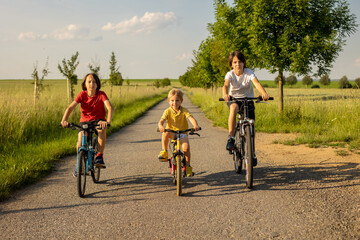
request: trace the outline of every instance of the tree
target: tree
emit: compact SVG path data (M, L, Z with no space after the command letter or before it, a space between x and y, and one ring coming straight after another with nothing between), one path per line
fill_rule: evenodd
M330 78L328 74L326 74L322 76L319 81L321 83L319 84L326 85L330 85L330 81L331 82Z
M276 85L277 84L278 86L279 82L279 76L275 77L274 81ZM282 80L284 84L286 83L286 79L285 76L282 76Z
M229 7L225 0L215 0L216 20L221 19L221 25L217 22L211 25L210 29L215 41L220 40L229 47L241 50L247 57L247 63L249 67L264 68L273 73L278 73L279 79L279 110L283 112L283 71L304 75L312 71L313 66L317 67L316 75L320 76L329 72L334 61L344 45L345 38L355 32L357 27L355 15L350 13L346 0L288 0L281 1L259 0L234 0L234 7ZM228 28L221 30L219 26Z
M99 76L100 66L101 65L97 65L96 62L94 65L90 64L88 66L91 72L97 75L98 76Z
M121 74L119 71L120 65L119 67L115 66L117 65L117 61L114 52L112 52L111 57L109 62L110 64L110 71L109 80L111 89L110 92L110 98L112 95L112 91L113 85L122 85L123 81L123 79Z
M77 61L79 54L77 51L71 58L70 60L66 60L65 57L62 61L62 66L58 63L58 68L60 72L61 73L66 77L67 81L67 86L68 104L69 104L73 101L74 97L74 88L73 86L77 84L77 75L75 75L75 71L78 65L79 65L79 61Z
M290 86L291 86L291 87L297 83L297 79L295 75L291 75L286 79L286 83Z
M170 86L171 84L171 82L169 78L165 78L163 79L162 79L160 84L161 84L162 87Z
M339 88L341 89L348 88L352 88L352 86L350 82L349 82L347 77L345 76L344 76L339 80L338 84L339 82Z
M307 85L305 86L307 87L313 83L313 79L308 75L307 75L303 77L302 82L303 85Z
M360 89L360 78L356 78L354 81L354 83L353 87L359 89Z
M41 78L39 78L37 63L34 65L34 69L32 75L31 75L34 80L34 103L35 107L37 105L37 101L43 88L43 81L46 76L47 76L49 72L48 67L48 58L42 71L42 75Z

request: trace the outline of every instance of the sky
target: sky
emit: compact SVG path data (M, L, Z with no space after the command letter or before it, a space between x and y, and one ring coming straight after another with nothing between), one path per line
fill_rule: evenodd
M109 78L109 64L111 53L114 52L121 73L124 78L135 79L146 79L177 78L185 73L187 69L192 63L193 51L198 49L201 42L209 36L207 25L214 22L214 9L213 0L81 0L0 0L0 79L30 79L35 65L41 72L48 58L48 68L50 72L45 79L64 79L57 67L63 59L69 60L78 50L80 63L75 72L81 80L89 71L88 64L100 65L100 78ZM357 32L349 37L330 74L330 78L337 79L345 75L351 80L360 77L360 0L348 0L351 12L356 15L359 26ZM260 80L272 80L276 77L265 69L258 70L254 71Z

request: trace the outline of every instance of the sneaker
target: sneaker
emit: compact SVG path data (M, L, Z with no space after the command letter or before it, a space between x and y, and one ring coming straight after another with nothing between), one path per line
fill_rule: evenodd
M193 173L192 168L189 164L187 167L186 165L186 175L187 177L194 176L194 171Z
M158 158L160 162L167 162L168 160L168 154L167 150L162 150L159 154Z
M95 167L103 168L107 168L106 167L102 156L96 156L95 161Z
M258 163L256 154L255 152L253 159L253 167L257 166L257 161Z
M234 149L235 138L233 138L229 136L226 147L226 150L233 151L231 150L235 150Z

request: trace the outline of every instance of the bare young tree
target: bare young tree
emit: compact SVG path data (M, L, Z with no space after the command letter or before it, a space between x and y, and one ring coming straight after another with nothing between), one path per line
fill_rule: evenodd
M31 75L34 80L34 106L38 105L37 104L38 99L42 90L43 90L43 82L44 78L48 75L49 72L48 67L48 57L45 64L45 65L42 71L42 75L39 79L39 76L37 62L34 66L34 69L32 75Z

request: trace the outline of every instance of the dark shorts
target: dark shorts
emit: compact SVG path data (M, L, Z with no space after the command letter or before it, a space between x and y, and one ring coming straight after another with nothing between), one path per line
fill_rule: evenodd
M79 124L81 127L86 124L88 125L95 124L96 124L100 121L106 121L102 119L97 119L97 120L85 122L80 122ZM98 135L98 133L95 129L95 134ZM81 132L81 130L78 131Z
M255 120L255 108L254 101L248 101L248 110L249 116L247 116L251 119ZM239 108L239 114L241 114L242 116L243 110L243 102L237 102L237 104ZM232 102L228 102L227 104L230 109L230 105L234 103Z

